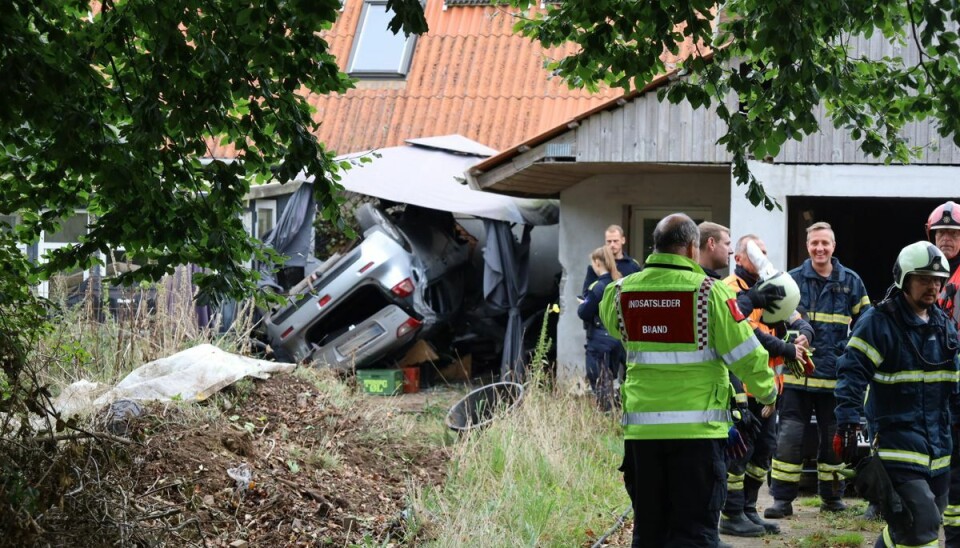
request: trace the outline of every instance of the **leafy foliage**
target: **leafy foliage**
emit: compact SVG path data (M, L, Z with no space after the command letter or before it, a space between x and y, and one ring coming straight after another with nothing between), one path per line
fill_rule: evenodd
M245 233L239 214L251 182L288 181L301 173L315 177L316 202L336 230L345 226L339 214L337 169L343 168L313 135L318 125L307 101L308 94L343 93L353 84L340 70L322 35L339 16L340 0L169 0L50 1L14 0L0 4L0 72L0 96L0 213L20 216L15 230L0 226L0 332L14 333L45 315L29 291L38 281L65 270L92 265L98 253L106 254L121 246L145 265L122 276L128 281L154 280L187 262L207 268L197 279L203 298L248 295L256 286L256 274L241 266L249 258L265 259L266 251ZM37 241L42 231L53 232L76 210L87 210L92 221L79 244L58 249L42 264L29 263L16 245ZM395 0L393 27L409 32L426 31L424 16L405 1ZM213 143L235 150L235 160L199 160L213 155Z
M820 129L813 112L823 103L834 126L846 128L865 153L892 162L907 162L920 152L899 133L907 122L933 117L939 125L939 133L960 145L960 90L953 83L960 74L957 23L960 19L960 5L957 1L831 0L816 3L757 0L733 0L719 4L711 0L635 2L631 0L573 0L551 5L547 12L521 19L515 29L549 47L574 42L579 49L549 65L572 85L593 88L602 82L628 89L641 88L667 70L661 57L665 51L677 56L683 43L695 44L697 53L682 64L682 71L689 76L660 91L660 99L713 108L728 128L719 141L731 155L737 183L747 185L747 198L770 209L776 206L747 168L747 158L775 157L788 139L800 140ZM851 38L879 34L900 47L904 54L873 59L853 49ZM526 10L534 3L529 0L513 0L513 5ZM920 52L918 60L905 55L911 50Z
M199 280L206 295L241 294L252 287L253 277L239 262L261 252L245 232L238 214L251 181L288 181L302 171L315 176L321 204L330 204L337 187L333 159L311 133L316 125L301 89L317 93L343 92L351 83L339 70L319 33L335 19L340 4L335 0L254 3L240 0L106 1L93 11L87 1L5 3L0 12L5 43L0 62L5 75L0 91L6 99L0 108L3 154L0 158L0 210L23 214L18 236L29 242L80 208L96 216L80 245L57 250L40 273L46 275L78 265L88 267L94 254L118 245L151 263L127 275L134 280L155 279L180 264L195 263L216 273ZM238 161L199 161L210 154L210 141L235 148Z
M249 296L256 288L257 275L242 266L249 258L268 259L268 251L246 234L240 216L251 183L288 182L301 173L313 177L318 208L335 229L343 229L337 170L345 167L314 136L318 123L306 98L311 94L345 93L353 84L339 69L322 35L340 15L341 0L8 0L0 5L0 210L0 296L0 439L34 434L27 412L44 415L49 396L29 356L52 314L31 288L57 273L87 267L119 247L144 265L120 276L122 283L156 280L184 263L205 267L205 273L194 277L204 299ZM87 232L77 243L56 250L44 261L29 260L20 247L58 229L78 209L89 213ZM8 497L24 479L18 459L0 467L0 505L30 525L27 498ZM428 30L417 0L391 0L392 29L419 33ZM200 160L214 154L213 144L233 150L232 159ZM58 431L72 426L58 418L44 428Z

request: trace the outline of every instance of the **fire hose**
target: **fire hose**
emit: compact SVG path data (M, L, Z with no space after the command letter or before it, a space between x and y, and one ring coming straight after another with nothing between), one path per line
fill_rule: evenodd
M599 548L604 545L605 541L621 527L622 527L627 517L632 511L632 506L628 506L626 510L622 513L610 529L609 529L600 537L597 540L592 546L592 548Z

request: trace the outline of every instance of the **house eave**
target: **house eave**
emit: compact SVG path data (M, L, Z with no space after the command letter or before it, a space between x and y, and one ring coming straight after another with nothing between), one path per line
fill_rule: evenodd
M477 174L470 172L471 184L483 190L517 197L538 198L560 198L560 193L593 177L615 175L642 175L654 173L687 172L693 171L705 173L729 173L730 163L649 163L627 162L597 162L555 161L548 158L541 159L521 166L516 166L510 163L499 166L490 172Z

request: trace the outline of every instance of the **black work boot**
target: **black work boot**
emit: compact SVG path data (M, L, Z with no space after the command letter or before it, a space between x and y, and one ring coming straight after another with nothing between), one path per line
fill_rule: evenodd
M766 531L762 526L754 523L745 517L743 512L732 514L721 513L721 518L719 524L719 529L720 533L733 536L744 537L758 537L764 535Z
M762 519L755 508L744 508L744 516L752 522L763 527L768 534L780 534L780 527L775 523Z
M779 500L775 500L773 505L765 510L764 517L768 519L781 519L785 517L793 515L792 502Z
M820 507L821 512L829 512L836 513L844 511L847 508L840 498L834 498L832 499L824 499Z

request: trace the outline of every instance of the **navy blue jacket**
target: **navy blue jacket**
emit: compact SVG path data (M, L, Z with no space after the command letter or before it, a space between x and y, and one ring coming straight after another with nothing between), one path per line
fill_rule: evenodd
M617 269L623 277L643 270L640 263L628 255L624 254L622 258L616 260ZM587 265L587 272L582 285L581 295L583 295L587 290L598 278L591 265Z
M815 391L833 392L836 384L836 360L844 352L851 327L858 317L870 307L870 301L861 278L853 271L841 265L837 258L832 258L833 270L829 278L823 278L814 270L810 258L789 273L799 286L801 298L797 309L813 328L816 339L813 356L815 371L812 377L797 378L792 375L784 375L785 387Z
M957 356L957 331L944 312L934 305L929 310L929 320L925 323L913 313L901 293L867 311L857 323L844 353L837 363L838 370L836 418L838 425L858 424L860 411L863 404L870 432L876 433L879 456L886 466L917 471L933 476L948 472L952 447L950 402L955 402L960 374ZM864 405L864 394L869 384L869 392Z
M587 347L602 351L608 351L621 344L618 340L612 337L606 330L599 318L599 306L606 286L613 281L610 273L604 273L583 293L583 300L577 308L578 315L584 322L587 332Z

